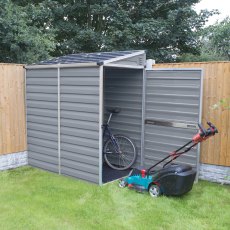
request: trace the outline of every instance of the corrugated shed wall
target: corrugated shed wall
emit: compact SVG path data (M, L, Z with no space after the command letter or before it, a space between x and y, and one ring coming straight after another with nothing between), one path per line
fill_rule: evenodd
M218 128L219 132L215 137L201 144L201 155L200 160L202 163L220 165L226 166L230 166L230 110L220 106L216 109L212 109L213 105L217 104L222 99L230 99L230 61L224 62L208 62L174 63L156 64L153 68L202 68L204 71L203 103L202 122L204 124L209 120L215 124Z
M156 119L169 120L187 122L198 122L199 115L200 95L200 88L201 70L156 70L154 71L147 71L146 98L146 116L152 116Z
M92 68L66 68L60 69L60 173L66 175L86 180L95 183L99 183L99 90L99 72L98 67ZM59 172L58 134L58 69L27 69L27 126L29 161L30 165L55 172Z
M97 67L92 68L88 67L86 68L67 68L61 69L60 74L61 83L60 87L61 95L61 168L61 174L64 174L96 183L99 183L99 68Z
M27 130L28 152L28 163L33 166L37 167L54 172L58 172L58 92L57 69L31 69L27 70L26 84L27 94L26 92L27 102Z
M122 111L118 114L115 114L112 118L110 125L114 134L122 134L127 136L133 139L137 147L138 153L137 163L139 164L141 159L140 157L141 149L141 135L142 113L142 100L143 70L121 69L105 68L104 87L104 93L105 121L107 121L108 113L106 115L106 107L120 107Z
M201 74L201 70L156 70L152 71L147 71L146 90L146 97L145 120L152 120L164 122L174 122L186 124L192 124L196 125L199 121L200 94ZM167 156L171 152L182 146L187 142L191 140L192 136L198 131L196 130L188 128L168 127L157 125L145 124L145 149L144 160L146 166L150 166ZM178 158L178 162L187 163L196 167L197 163L197 150L192 150L188 153Z

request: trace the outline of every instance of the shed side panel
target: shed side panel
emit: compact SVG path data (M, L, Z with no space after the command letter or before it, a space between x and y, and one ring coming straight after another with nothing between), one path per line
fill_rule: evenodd
M60 70L60 90L61 94L60 99L60 105L61 111L60 115L61 119L61 174L67 175L95 183L99 183L99 68L97 67L88 68L64 68Z
M26 73L26 84L27 120L27 125L28 147L28 159L29 165L33 166L54 172L58 172L58 92L57 69L29 69Z

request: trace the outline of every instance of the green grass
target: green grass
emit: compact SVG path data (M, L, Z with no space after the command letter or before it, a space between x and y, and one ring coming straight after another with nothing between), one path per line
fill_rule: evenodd
M117 229L130 229L135 230L154 229L161 230L165 229L188 230L193 229L197 230L204 229L212 230L230 229L230 186L226 186L202 181L195 185L190 193L180 198L170 197L162 197L155 199L151 198L147 193L143 194L126 189L120 189L115 182L101 187L77 180L43 171L29 167L23 167L18 169L2 172L0 174L0 230L17 229L17 230L38 229L46 230L55 229Z

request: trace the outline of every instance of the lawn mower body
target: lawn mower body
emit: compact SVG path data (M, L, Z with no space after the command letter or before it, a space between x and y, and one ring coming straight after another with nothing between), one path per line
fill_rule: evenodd
M158 183L162 193L166 195L173 195L177 196L182 195L190 191L192 188L196 175L196 170L194 169L189 165L176 164L172 164L158 171L158 176L157 174L155 178L153 178L153 183Z
M193 136L192 140L187 143L178 149L172 152L167 156L152 166L148 169L132 169L129 175L120 181L119 186L123 188L127 186L140 192L148 191L152 197L156 197L162 194L172 196L179 196L184 194L188 192L192 189L196 175L196 170L191 167L193 166L182 164L173 164L172 161L173 161L183 154L189 151L193 148L199 143L218 133L217 128L210 122L206 123L210 126L207 130L200 124L198 124L199 128L199 132ZM163 168L156 170L156 166L158 166L164 162Z
M160 189L160 193L166 195L172 195L177 196L185 194L191 190L196 176L196 172L191 166L187 165L175 164L171 164L166 167L151 173L151 175L147 175L144 173L144 169L138 170L140 169L133 169L128 177L124 178L125 183L127 183L128 187L136 190L141 192L148 191L152 184L156 184Z

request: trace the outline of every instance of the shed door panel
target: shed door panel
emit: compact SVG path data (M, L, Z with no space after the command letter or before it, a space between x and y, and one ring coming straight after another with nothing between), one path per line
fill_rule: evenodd
M144 164L148 167L156 163L170 153L188 142L197 131L197 127L196 126L199 121L200 113L201 70L184 70L176 69L172 70L157 70L147 71L146 85L145 112L145 124L144 147ZM197 166L198 148L192 150L185 155L178 158L177 162L192 164L193 168Z
M99 71L98 66L94 68L64 68L60 70L60 109L61 127L60 131L61 137L61 142L60 146L61 150L61 174L68 175L95 183L99 183Z

